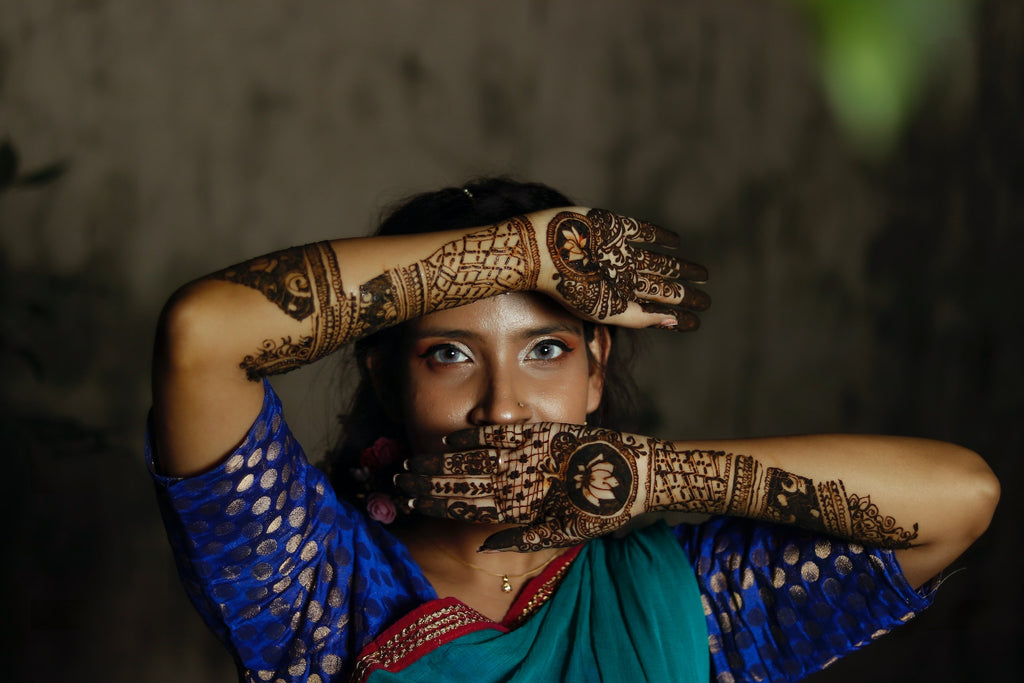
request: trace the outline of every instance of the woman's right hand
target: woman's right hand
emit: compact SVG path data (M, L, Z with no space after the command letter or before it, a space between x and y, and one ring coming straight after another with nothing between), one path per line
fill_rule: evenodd
M705 267L650 249L656 247L673 250L680 241L676 234L652 224L599 209L570 208L560 211L548 221L535 221L535 228L542 264L537 289L555 299L585 319L629 327L666 327L683 331L697 329L699 320L695 313L707 309L711 298L692 284L706 282L707 272Z

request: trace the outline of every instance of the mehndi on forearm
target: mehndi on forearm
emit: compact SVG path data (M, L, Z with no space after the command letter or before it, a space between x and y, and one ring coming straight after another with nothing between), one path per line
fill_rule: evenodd
M648 496L649 506L651 510L669 510L730 515L795 526L874 546L890 548L909 548L918 536L918 525L914 522L909 530L899 525L893 517L882 514L868 495L847 492L842 479L818 481L775 467L766 467L753 456L732 454L721 451L679 450L670 442L658 441L653 444Z
M246 355L240 364L250 379L285 372L323 357L349 342L410 319L505 292L534 289L539 271L539 254L532 227L524 216L468 234L445 244L420 261L387 270L352 290L345 289L335 252L329 241L295 247L247 261L213 274L209 278L237 283L257 290L289 316L300 321L311 321L310 334L265 339L255 353Z

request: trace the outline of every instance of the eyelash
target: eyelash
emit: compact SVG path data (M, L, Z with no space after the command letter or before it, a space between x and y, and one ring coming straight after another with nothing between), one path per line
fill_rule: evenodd
M466 360L460 360L454 361L448 360L444 360L439 356L442 352L453 351L465 357L465 359L470 359L469 354L454 344L446 343L434 345L428 348L424 353L420 354L420 358L436 362L443 365L452 365L464 362Z
M450 343L442 343L431 346L418 357L444 365L457 365L472 360L471 355L458 346ZM526 359L541 362L557 360L565 354L573 351L572 347L561 340L550 338L538 342L526 353ZM530 358L543 347L552 347L559 350L558 354L552 357ZM441 357L441 353L456 353L464 358L457 360L446 360Z
M539 358L533 360L548 361L556 360L563 355L572 351L573 350L568 344L556 339L544 339L533 346L527 354L528 360L539 348L547 346L554 347L560 350L559 354L551 358Z

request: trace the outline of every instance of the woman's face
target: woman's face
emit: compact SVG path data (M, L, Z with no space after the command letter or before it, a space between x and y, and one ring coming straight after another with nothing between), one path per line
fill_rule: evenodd
M600 402L603 385L602 365L607 356L609 338L601 327L588 345L581 320L540 294L510 293L424 316L407 324L401 353L405 368L405 385L402 392L402 412L412 447L420 452L438 452L442 447L441 438L452 431L474 426L550 421L581 424Z

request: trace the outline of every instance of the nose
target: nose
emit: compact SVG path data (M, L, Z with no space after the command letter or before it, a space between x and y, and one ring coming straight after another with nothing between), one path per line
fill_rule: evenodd
M514 371L498 368L489 374L480 389L479 397L470 412L469 422L475 426L484 426L492 424L520 424L530 422L532 417L532 410L527 397L522 396L521 383L517 381Z

